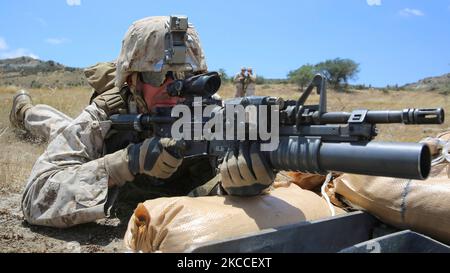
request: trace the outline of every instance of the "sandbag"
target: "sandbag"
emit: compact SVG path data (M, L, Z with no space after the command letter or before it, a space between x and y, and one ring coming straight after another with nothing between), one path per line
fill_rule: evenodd
M305 190L320 191L321 186L323 185L326 179L327 175L314 174L310 173L294 172L281 172L288 180L290 182L295 184ZM333 177L336 177L342 174L337 172L332 172Z
M264 229L273 228L302 221L315 220L332 216L331 212L325 200L313 192L304 190L293 184L282 183L286 186L276 188L265 195L253 197L219 196L198 197L194 198L186 197L162 198L147 201L137 207L129 222L127 231L124 238L124 242L127 249L137 252L182 252L198 244L250 234ZM335 207L336 214L341 214L346 212Z
M291 182L306 190L314 190L318 188L325 182L326 176L327 175L312 174L308 173L296 172L287 172L286 174L290 179Z
M433 166L429 177L426 181L379 177L345 174L334 180L335 192L340 195L350 204L355 208L363 209L376 216L384 222L402 229L410 229L435 238L446 243L450 243L450 165L446 160L441 163ZM450 137L450 131L439 136L441 141L447 141ZM439 142L428 137L427 143L432 146ZM438 156L442 147L433 147L432 151Z

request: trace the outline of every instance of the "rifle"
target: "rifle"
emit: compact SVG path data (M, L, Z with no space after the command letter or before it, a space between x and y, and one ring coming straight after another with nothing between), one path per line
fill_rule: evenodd
M250 79L248 74L246 74L244 78L241 82L243 87L243 95L245 98L247 91L247 89Z
M185 97L183 104L191 110L196 104L204 109L208 106L213 108L211 117L204 117L200 120L193 118L186 125L190 128L199 128L195 126L205 126L215 114L222 113L226 123L226 106L234 105L251 106L258 108L277 106L279 122L279 145L275 151L262 152L272 168L279 171L296 171L312 173L325 174L331 171L359 174L424 180L428 177L431 167L431 157L430 150L426 144L418 143L378 142L373 141L377 134L376 124L388 123L419 124L442 124L444 120L444 110L440 108L436 109L407 109L395 111L389 110L380 111L356 110L350 112L327 112L327 101L326 78L320 74L316 75L305 91L298 100L284 100L278 97L264 96L256 96L223 100L215 99L213 95L217 92L221 84L218 73L212 72L173 82L166 90L172 96ZM161 137L172 137L171 128L178 119L171 115L173 107L161 107L151 114L129 115L111 115L112 129L120 130L152 131L154 135ZM229 140L225 138L209 140L204 139L184 140L182 145L185 157L208 156L218 166L223 160L228 150L238 151L240 140ZM318 105L307 105L306 101L315 87L320 97ZM251 125L249 121L241 121L234 124L247 128ZM259 115L258 119L271 120L268 116ZM226 131L213 127L212 130L220 133ZM259 134L257 142L265 143ZM194 96L202 96L201 100L195 100Z

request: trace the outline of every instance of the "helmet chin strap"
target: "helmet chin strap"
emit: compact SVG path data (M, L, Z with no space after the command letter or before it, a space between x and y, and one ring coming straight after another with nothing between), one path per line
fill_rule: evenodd
M138 108L139 112L144 114L149 113L149 111L146 103L142 96L143 95L138 94L137 89L138 72L133 72L131 75L130 79L131 79L130 85L129 87L132 95L132 99L134 100Z

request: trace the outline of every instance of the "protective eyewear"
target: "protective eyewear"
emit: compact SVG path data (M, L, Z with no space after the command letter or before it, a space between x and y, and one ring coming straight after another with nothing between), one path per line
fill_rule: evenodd
M166 73L160 72L142 72L140 73L139 73L141 81L146 84L149 84L155 87L160 87L164 82L166 78Z

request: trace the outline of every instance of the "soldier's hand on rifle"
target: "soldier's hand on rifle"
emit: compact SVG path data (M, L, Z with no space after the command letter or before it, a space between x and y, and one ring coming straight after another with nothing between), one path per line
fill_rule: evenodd
M222 180L222 186L228 194L242 196L252 196L260 194L274 182L275 177L275 173L266 160L260 151L260 144L256 142L250 143L241 141L238 154L234 151L228 151L220 168L220 172Z
M182 148L181 143L169 138L164 138L154 137L145 140L144 142L137 144L133 144L124 149L112 154L105 156L105 167L110 177L110 184L119 186L123 185L126 181L132 181L136 175L143 174L162 179L166 179L172 176L176 171L183 161Z
M145 174L154 177L164 179L171 177L172 175L182 163L183 157L180 150L177 146L177 142L174 139L153 137L144 141L143 143L131 146L128 150L129 162L129 169L134 175L139 174Z

